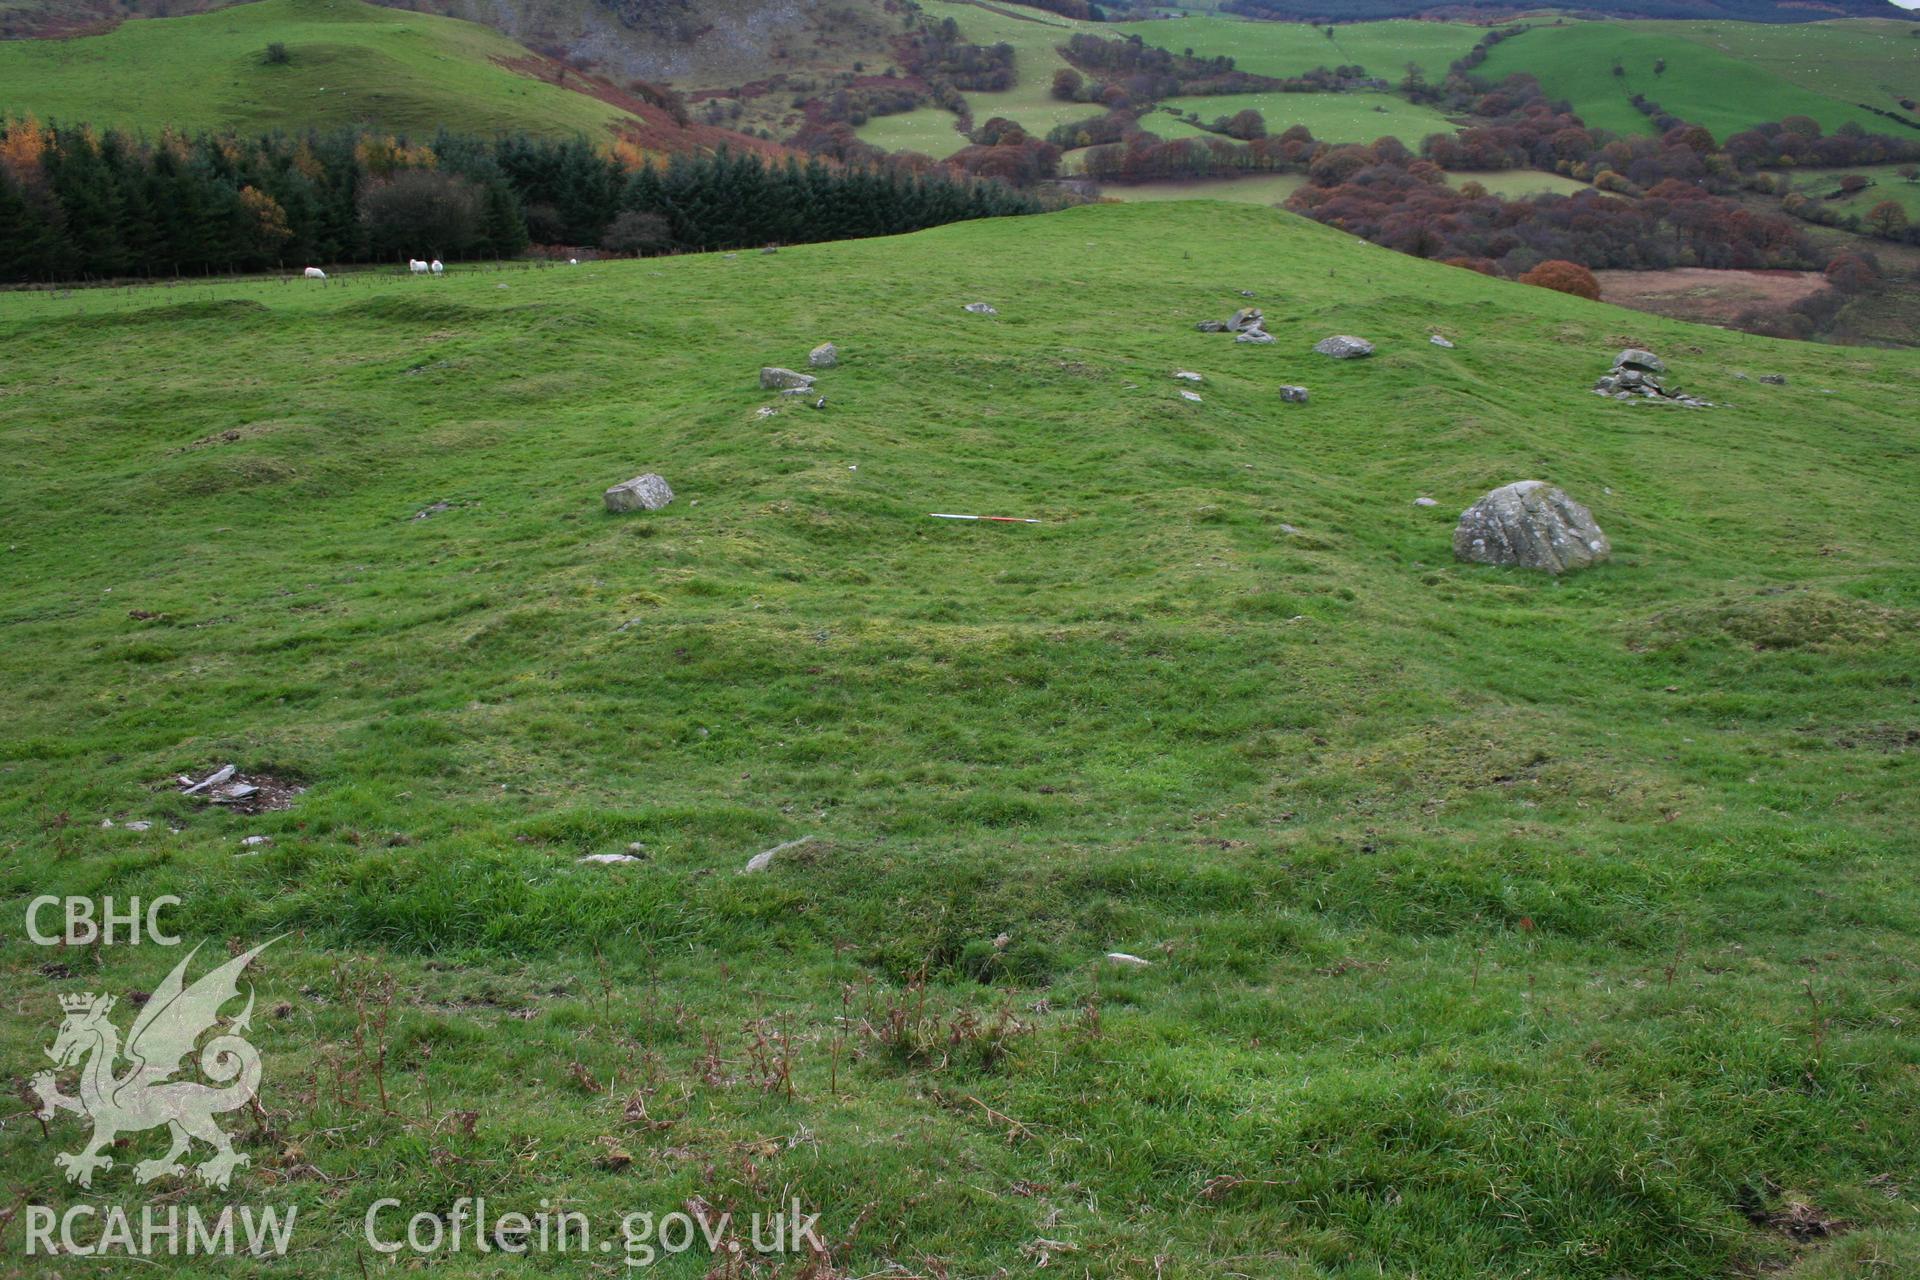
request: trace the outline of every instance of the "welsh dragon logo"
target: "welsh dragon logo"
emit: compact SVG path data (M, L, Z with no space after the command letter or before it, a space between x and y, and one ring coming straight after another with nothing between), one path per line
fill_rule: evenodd
M92 1119L95 1128L83 1150L54 1157L69 1182L90 1188L94 1171L112 1169L113 1158L103 1153L119 1135L166 1126L172 1146L163 1158L143 1160L134 1167L140 1184L187 1172L181 1161L195 1138L214 1147L216 1153L193 1170L202 1184L227 1189L233 1169L251 1163L248 1155L237 1153L213 1117L239 1109L254 1099L262 1075L259 1053L240 1034L249 1030L254 1000L249 986L246 1007L200 1051L199 1069L219 1087L172 1079L203 1034L217 1026L220 1008L238 996L238 976L272 941L234 958L186 987L182 978L198 946L171 971L134 1019L123 1050L117 1029L108 1017L116 1002L112 996L84 993L59 996L65 1019L47 1056L62 1070L82 1062L77 1098L59 1093L54 1070L38 1072L30 1084L42 1103L37 1115L44 1121L63 1109ZM125 1070L115 1070L124 1053Z

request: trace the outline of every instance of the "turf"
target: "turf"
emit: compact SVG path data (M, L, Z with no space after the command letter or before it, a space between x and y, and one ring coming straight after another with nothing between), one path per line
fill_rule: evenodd
M967 145L967 137L957 130L955 114L938 107L926 106L908 112L872 117L856 131L861 140L889 152L902 151L918 152L938 159L949 155Z
M1786 26L1736 22L1647 22L1634 26L1685 39L1760 67L1784 81L1844 102L1863 103L1912 116L1898 100L1920 98L1920 39L1914 38L1915 24L1909 20L1846 19ZM1875 132L1901 132L1883 120Z
M1163 104L1182 112L1195 111L1206 123L1250 108L1261 113L1271 134L1296 125L1305 125L1316 139L1332 142L1370 142L1392 135L1416 150L1422 138L1433 133L1453 133L1455 126L1433 108L1416 105L1389 93L1272 93L1173 98ZM1165 116L1147 116L1142 123L1151 129Z
M1792 174L1793 189L1816 199L1820 207L1840 214L1862 216L1883 201L1892 200L1904 209L1910 220L1920 220L1920 183L1910 182L1896 172L1904 165L1878 165L1853 168L1796 170ZM1857 174L1870 178L1870 186L1852 195L1840 195L1839 178L1849 174Z
M1297 174L1257 174L1244 177L1177 182L1172 181L1131 184L1110 183L1103 186L1100 191L1105 198L1126 201L1220 200L1267 205L1280 205L1305 183L1305 176Z
M1079 121L1100 113L1101 108L1090 104L1063 102L1050 95L1053 73L1070 65L1058 54L1058 47L1079 30L1111 35L1102 24L1074 22L1043 11L951 0L924 0L922 8L935 19L953 17L966 39L986 46L1005 42L1015 48L1016 87L998 92L968 91L965 95L976 125L998 116L1013 120L1031 132L1043 136L1057 125Z
M1476 182L1490 193L1512 199L1541 194L1570 195L1588 188L1589 184L1558 175L1535 170L1514 170L1497 172L1453 173L1448 175L1449 184L1457 187L1469 182Z
M1485 29L1465 23L1396 20L1336 25L1330 38L1323 26L1196 15L1179 19L1121 24L1119 29L1139 36L1147 43L1178 52L1191 48L1198 56L1231 56L1240 70L1275 77L1298 76L1320 66L1360 65L1373 75L1398 83L1410 62L1419 66L1427 77L1436 82L1444 78L1448 64L1470 51Z
M1920 613L1912 406L1920 355L1781 343L1679 324L1401 257L1270 210L1206 202L1098 206L879 241L554 269L0 296L0 540L1 911L42 893L183 898L169 920L189 941L277 941L257 965L263 1109L235 1126L252 1161L228 1193L157 1183L170 1204L297 1204L297 1249L272 1274L320 1279L406 1267L359 1244L362 1215L383 1195L428 1212L479 1190L498 1211L559 1202L595 1220L703 1199L744 1212L800 1196L850 1274L1028 1274L1042 1256L1074 1276L1706 1277L1917 1256L1909 1206L1886 1189L1920 1186L1914 687ZM1588 502L1617 547L1613 563L1563 581L1451 562L1453 515L1492 486L1537 474ZM6 930L0 1045L24 1078L55 1030L59 992L149 990L178 955L152 946L48 952ZM51 1160L84 1133L72 1116L41 1130L17 1110L0 1128L10 1198L143 1204L127 1165L160 1149L140 1135L91 1194L65 1187ZM1628 342L1652 347L1721 408L1696 412L1603 402L1585 389ZM306 783L293 809L252 818L201 808L166 780L228 761ZM843 353L819 411L758 391L754 373L833 338ZM614 1274L619 1262L464 1253L438 1275ZM652 469L679 495L659 514L608 517L600 489ZM1248 303L1265 307L1277 345L1240 346L1191 325ZM260 1275L250 1264L161 1259L140 1276ZM1309 352L1330 332L1377 341L1373 360L1335 364ZM1038 517L1037 527L936 522L934 510ZM807 835L759 875L736 875L752 853ZM639 842L639 863L579 865ZM1794 1235L1843 1220L1839 1244Z
M1186 181L1168 181L1133 184L1110 183L1101 187L1103 198L1127 201L1158 201L1207 199L1280 206L1307 181L1304 174L1259 174L1242 177ZM1478 181L1493 193L1516 199L1542 193L1567 194L1587 188L1585 184L1549 174L1527 171L1497 174L1451 175L1455 185L1469 180Z
M1567 25L1540 26L1495 47L1477 73L1492 82L1521 71L1536 76L1548 95L1565 99L1588 125L1623 134L1652 134L1655 126L1628 101L1632 94L1641 93L1677 117L1707 127L1718 139L1761 122L1804 113L1831 131L1852 120L1871 132L1885 131L1887 121L1847 101L1805 89L1758 62L1744 60L1644 24L1574 22ZM1623 66L1624 76L1611 74L1616 59ZM1663 74L1653 69L1660 58L1667 63Z
M458 131L601 135L627 114L601 100L507 69L500 61L529 57L527 50L484 27L443 17L382 8L352 0L262 0L211 13L127 22L102 35L71 39L0 42L0 111L157 134L168 128L261 131L356 124L428 132L444 127ZM291 61L270 66L262 56L269 42L285 43Z

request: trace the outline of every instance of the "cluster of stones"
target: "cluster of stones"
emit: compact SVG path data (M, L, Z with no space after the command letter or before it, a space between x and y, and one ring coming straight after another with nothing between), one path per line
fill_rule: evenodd
M1711 407L1711 401L1681 393L1678 387L1666 385L1664 378L1668 368L1659 357L1646 350L1630 348L1620 352L1608 373L1597 380L1593 389L1595 394L1623 401L1650 401L1683 405L1689 407Z
M1275 338L1264 329L1264 314L1259 308L1249 307L1237 311L1226 321L1209 320L1197 322L1195 328L1201 332L1234 333L1236 342L1254 344L1269 344L1275 342Z

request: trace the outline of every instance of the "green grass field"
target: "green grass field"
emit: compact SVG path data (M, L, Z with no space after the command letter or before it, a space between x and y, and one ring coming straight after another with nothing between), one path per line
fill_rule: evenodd
M1258 174L1240 178L1210 179L1186 182L1114 183L1103 186L1101 192L1105 198L1129 201L1219 200L1264 205L1280 205L1307 181L1302 174Z
M861 140L890 152L901 151L919 152L939 159L951 154L968 144L967 137L956 129L956 115L941 108L929 106L906 112L874 117L855 131Z
M1417 150L1421 139L1432 133L1452 133L1456 127L1438 112L1388 93L1267 93L1175 98L1162 104L1177 110L1197 112L1206 123L1250 108L1263 114L1269 133L1278 133L1297 124L1306 125L1316 139L1333 142L1369 142L1392 135ZM1156 115L1143 118L1143 123L1151 129L1166 116Z
M164 1143L138 1133L89 1192L66 1186L52 1156L82 1145L80 1119L0 1121L9 1204L295 1205L294 1251L281 1263L23 1259L25 1214L0 1227L7 1265L20 1275L403 1275L419 1262L363 1243L364 1215L393 1196L382 1237L478 1192L493 1211L672 1212L693 1196L743 1215L798 1197L836 1248L836 1275L1177 1277L1895 1276L1920 1253L1908 1192L1920 1183L1920 881L1913 675L1920 658L1913 418L1920 354L1790 344L1665 321L1399 256L1247 205L1109 205L876 241L542 270L1 295L0 819L1 1049L18 1085L46 1062L64 994L150 992L180 953L151 946L48 951L21 936L33 895L181 896L165 922L209 956L279 937L254 968L261 1110L225 1119L251 1163L227 1192L132 1176ZM1454 515L1490 487L1533 475L1566 485L1614 539L1614 562L1564 581L1452 562ZM1626 343L1650 346L1720 408L1696 412L1603 402L1586 389ZM226 762L305 784L292 809L252 817L200 807L167 780ZM527 1260L469 1249L433 1267L451 1277L626 1274L621 1254ZM821 412L758 391L755 372L834 339ZM662 513L608 517L602 487L654 469L678 491ZM1192 328L1248 302L1266 307L1276 346L1244 347ZM1332 332L1371 337L1376 358L1336 364L1309 349ZM1041 517L1039 526L936 522L935 510ZM654 1268L676 1279L709 1274L704 1248ZM758 875L737 874L752 854L805 836ZM639 843L637 863L580 865Z
M1307 182L1304 174L1261 174L1238 178L1209 179L1189 182L1113 183L1102 186L1101 193L1105 198L1127 201L1219 200L1266 205L1280 205ZM1450 174L1450 181L1456 186L1468 180L1480 181L1490 192L1515 199L1537 194L1569 194L1586 188L1586 184L1549 174L1526 171L1496 174Z
M1491 81L1519 72L1534 74L1549 95L1567 99L1586 124L1624 134L1650 134L1654 126L1629 103L1630 94L1642 93L1675 116L1707 127L1718 139L1760 122L1800 113L1816 119L1829 131L1853 120L1872 132L1884 131L1889 123L1852 103L1803 88L1764 66L1642 24L1575 22L1567 26L1539 27L1496 47L1478 72ZM1618 78L1611 71L1616 58L1626 73ZM1654 64L1664 58L1666 71L1656 75Z
M259 131L356 124L428 132L440 128L487 133L516 130L553 134L603 134L610 124L630 117L608 103L506 69L494 60L527 57L527 50L480 25L345 0L262 0L206 14L126 22L105 35L74 39L0 42L0 114L25 114L156 134L166 128ZM268 42L284 42L291 61L269 66L261 56Z
M1399 20L1336 25L1331 39L1320 26L1197 15L1180 19L1120 24L1118 30L1139 35L1147 43L1178 52L1191 48L1198 56L1231 56L1240 70L1275 77L1298 76L1319 66L1360 65L1372 74L1398 83L1409 61L1419 65L1432 80L1443 78L1450 63L1470 51L1484 30L1471 24Z
M1203 54L1230 53L1243 69L1269 75L1295 75L1322 64L1379 63L1395 80L1408 59L1438 59L1438 68L1473 45L1477 30L1462 24L1394 22L1339 27L1339 50L1315 27L1209 18L1113 25L1076 23L1039 10L989 7L950 0L927 0L925 7L934 17L952 17L975 43L1011 43L1016 49L1017 88L1003 92L966 94L976 122L1003 115L1040 134L1098 113L1097 107L1056 101L1049 92L1053 72L1068 65L1056 49L1077 30L1108 36L1135 31L1146 41L1177 49L1191 46ZM1428 132L1451 132L1454 126L1436 112L1387 94L1255 94L1171 99L1166 105L1199 111L1208 122L1250 106L1267 113L1269 126L1276 132L1295 123L1306 123L1317 137L1335 141L1369 141L1395 135L1415 146ZM1143 117L1143 126L1168 139L1202 134L1158 111ZM891 125L875 121L860 132L869 141L907 136L928 127L919 121Z
M1687 39L1761 68L1780 79L1843 102L1867 104L1912 115L1899 106L1899 98L1920 99L1920 40L1913 37L1914 22L1889 19L1845 19L1792 25L1733 22L1646 22L1633 25L1661 34ZM1884 120L1876 131L1891 130Z
M1533 170L1516 170L1511 171L1480 173L1452 173L1447 175L1448 184L1457 187L1469 181L1477 182L1490 193L1512 199L1541 194L1570 195L1589 188L1589 184L1559 175Z
M954 18L967 40L980 44L1008 43L1015 47L1017 87L1003 92L967 92L967 101L977 125L997 116L1014 120L1030 132L1044 136L1053 127L1099 114L1100 108L1086 104L1063 102L1052 97L1050 87L1054 72L1069 65L1056 51L1076 31L1112 32L1100 24L1078 23L1041 11L968 3L957 0L925 0L922 6L932 18Z
M1920 219L1920 183L1909 182L1898 174L1899 164L1829 170L1797 170L1791 174L1794 189L1818 199L1823 207L1844 214L1863 216L1881 201L1892 200L1903 207L1910 219ZM1839 192L1839 179L1846 174L1858 174L1868 177L1872 184L1862 191L1836 199L1827 198Z

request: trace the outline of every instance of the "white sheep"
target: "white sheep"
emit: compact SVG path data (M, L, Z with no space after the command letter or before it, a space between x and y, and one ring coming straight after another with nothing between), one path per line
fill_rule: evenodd
M323 270L316 267L307 267L304 271L304 278L311 280L327 280L326 274Z
M410 272L414 274L426 274L429 270L429 265L426 261L409 259L408 263Z
M577 258L569 258L569 265L578 265L579 261Z
M445 269L443 264L439 259L434 259L430 265L431 274L438 275L443 274Z

